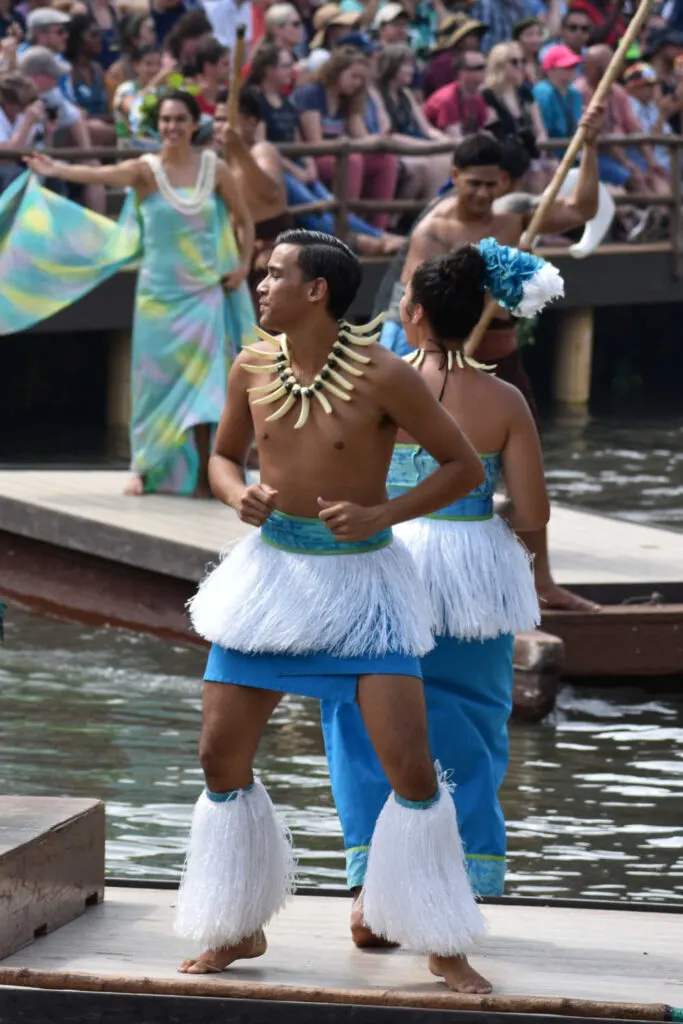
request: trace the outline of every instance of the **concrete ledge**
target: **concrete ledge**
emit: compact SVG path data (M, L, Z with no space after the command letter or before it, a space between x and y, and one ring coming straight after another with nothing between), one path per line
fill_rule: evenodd
M105 815L103 802L85 799L1 796L0 801L0 959L83 914L87 906L102 901L104 894Z

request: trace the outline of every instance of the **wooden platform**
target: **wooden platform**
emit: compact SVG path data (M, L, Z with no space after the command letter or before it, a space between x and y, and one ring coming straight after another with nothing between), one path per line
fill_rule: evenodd
M683 1002L681 951L683 944L683 914L501 905L485 907L491 933L471 961L495 983L493 996L453 995L428 974L424 958L404 951L363 952L353 949L348 932L349 899L319 896L297 896L269 929L270 947L265 957L216 976L183 977L174 970L181 959L195 951L171 933L175 890L107 889L105 904L89 909L85 916L0 962L0 984L41 988L193 996L209 996L289 1002L501 1011L634 1019L666 1019L665 1006Z
M215 502L201 502L169 496L126 497L121 494L126 475L118 472L96 471L0 471L0 529L165 575L195 582L202 577L207 562L212 561L225 545L251 530L239 522L233 511ZM683 533L643 526L554 505L550 525L552 560L558 582L568 585L601 584L642 584L646 593L665 583L683 584Z
M84 913L86 907L102 899L104 892L104 805L99 801L88 799L0 796L0 957L5 956L33 941L35 936L47 934Z

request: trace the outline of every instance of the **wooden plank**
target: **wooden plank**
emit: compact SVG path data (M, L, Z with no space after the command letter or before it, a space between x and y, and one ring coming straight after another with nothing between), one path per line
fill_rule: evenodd
M572 677L613 676L657 676L678 675L683 673L683 604L657 606L637 605L606 606L597 614L579 614L548 610L543 615L543 627L562 639L565 646L564 676Z
M0 796L0 957L4 957L33 941L34 937L48 933L82 914L87 906L101 900L104 894L104 805L98 801L83 799Z
M424 959L405 950L375 954L354 949L348 933L349 900L339 898L296 896L268 930L270 946L265 958L232 968L221 976L178 976L175 966L194 950L172 934L174 890L109 889L104 904L37 943L6 959L0 966L0 983L41 987L250 998L442 1008L481 1009L605 1016L594 1009L604 1004L618 1004L622 1017L653 1018L644 1008L680 1001L680 950L683 939L683 915L647 912L559 909L533 906L486 906L490 932L472 957L473 964L489 976L495 985L493 997L453 996L429 976Z

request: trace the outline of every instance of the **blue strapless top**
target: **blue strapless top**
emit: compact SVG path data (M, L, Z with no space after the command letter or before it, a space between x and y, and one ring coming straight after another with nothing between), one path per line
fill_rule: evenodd
M501 473L501 458L499 453L487 453L480 455L486 474L485 479L480 486L458 501L432 514L429 518L465 521L487 520L493 518L493 498L497 488ZM426 452L418 446L410 444L397 444L394 449L387 484L389 498L397 497L409 491L439 467L438 463Z

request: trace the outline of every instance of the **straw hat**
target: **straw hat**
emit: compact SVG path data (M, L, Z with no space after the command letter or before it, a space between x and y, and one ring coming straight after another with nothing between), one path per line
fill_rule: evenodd
M313 50L324 46L327 29L334 26L339 26L351 29L358 26L361 16L359 12L342 12L337 3L325 3L317 10L313 18L313 26L316 31L310 43L309 49Z
M482 36L488 31L488 26L478 20L469 18L462 14L455 14L445 19L439 27L437 34L437 38L434 48L435 52L442 51L454 48L463 38L472 33Z

